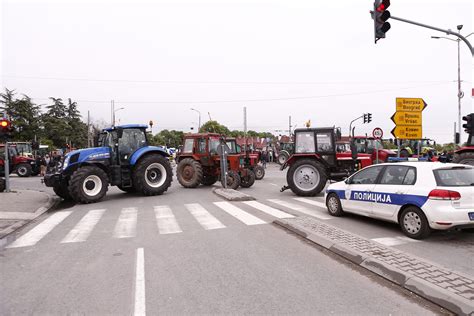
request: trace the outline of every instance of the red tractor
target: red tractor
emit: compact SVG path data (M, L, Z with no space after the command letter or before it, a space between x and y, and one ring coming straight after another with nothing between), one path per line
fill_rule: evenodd
M245 168L252 170L255 174L256 180L260 180L264 178L265 174L265 170L262 166L258 164L259 160L259 153L251 153L248 151L244 154L240 145L238 145L235 138L226 138L225 140L226 144L229 148L229 154L236 155L240 155L240 157L244 159L244 164Z
M377 153L376 147L378 150L378 158L379 162L387 162L389 157L397 157L397 153L394 151L388 149L384 149L383 144L380 140L372 137L360 136L356 136L352 138L357 149L357 153L365 153L370 154L372 159L372 163L376 163Z
M8 146L9 150L9 159L10 165L9 167L10 173L15 173L21 177L28 177L32 175L35 176L39 174L40 170L40 166L37 165L35 159L18 155L17 149L15 145L10 145ZM4 176L4 162L5 146L4 144L0 144L0 176Z
M323 190L326 184L327 180L341 181L357 170L372 164L372 157L370 154L358 153L355 145L351 146L351 151L338 151L336 141L340 140L341 136L340 130L330 127L328 128L307 128L295 130L295 151L282 166L281 171L288 167L287 178L288 185L283 187L281 190L291 189L297 196L315 196Z
M189 134L184 136L184 144L177 158L177 177L180 184L186 188L194 188L201 184L208 186L212 185L221 178L221 165L219 152L219 148L224 141L220 134L212 133L202 133L200 134ZM227 157L228 168L227 175L227 188L236 189L240 186L247 188L252 186L255 181L255 173L250 169L245 167L245 163L240 154L232 154L230 148L226 147L226 151L231 153Z

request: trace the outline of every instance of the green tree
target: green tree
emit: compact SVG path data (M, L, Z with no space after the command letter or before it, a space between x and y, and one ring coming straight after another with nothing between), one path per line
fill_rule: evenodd
M55 98L51 97L53 104L46 106L47 112L43 114L42 118L44 126L44 135L53 142L54 146L58 148L64 148L69 135L69 127L68 123L66 119L66 107L63 102L61 98Z
M230 130L225 126L220 124L216 121L212 120L208 120L204 125L203 124L199 130L200 133L216 133L224 135L230 135Z
M154 145L158 145L176 148L181 145L182 145L184 137L184 133L182 131L170 130L165 129L161 131L157 134L151 139L151 143Z
M66 112L66 120L68 127L67 133L68 141L75 147L85 147L87 144L87 126L81 119L81 115L77 107L77 103L72 101L69 97Z

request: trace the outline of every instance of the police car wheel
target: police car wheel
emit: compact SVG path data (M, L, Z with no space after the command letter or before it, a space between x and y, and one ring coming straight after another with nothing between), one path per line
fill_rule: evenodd
M327 198L326 203L327 208L330 215L338 217L342 216L344 214L339 197L334 193L330 193Z
M431 232L428 222L425 215L418 207L411 206L404 209L400 217L399 223L404 234L409 237L415 239L423 239L429 236Z

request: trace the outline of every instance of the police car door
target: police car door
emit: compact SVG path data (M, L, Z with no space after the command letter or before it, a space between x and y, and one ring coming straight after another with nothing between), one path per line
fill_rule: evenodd
M356 213L365 214L371 214L372 208L372 193L379 175L383 168L380 164L379 166L374 166L368 167L358 172L348 179L345 190L345 200L341 201L344 210Z
M416 178L416 168L402 165L387 165L383 171L379 180L374 189L374 197L375 201L372 211L374 217L389 218L393 217L403 204L406 199L407 195L415 182Z

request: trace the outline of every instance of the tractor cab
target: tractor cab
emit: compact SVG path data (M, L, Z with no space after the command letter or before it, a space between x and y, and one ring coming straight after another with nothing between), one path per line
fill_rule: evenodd
M106 147L110 148L112 164L123 165L130 165L130 159L135 152L141 148L148 146L148 143L146 131L147 125L126 125L124 126L120 126L116 128L110 128L103 130L99 136L98 143L99 147Z

